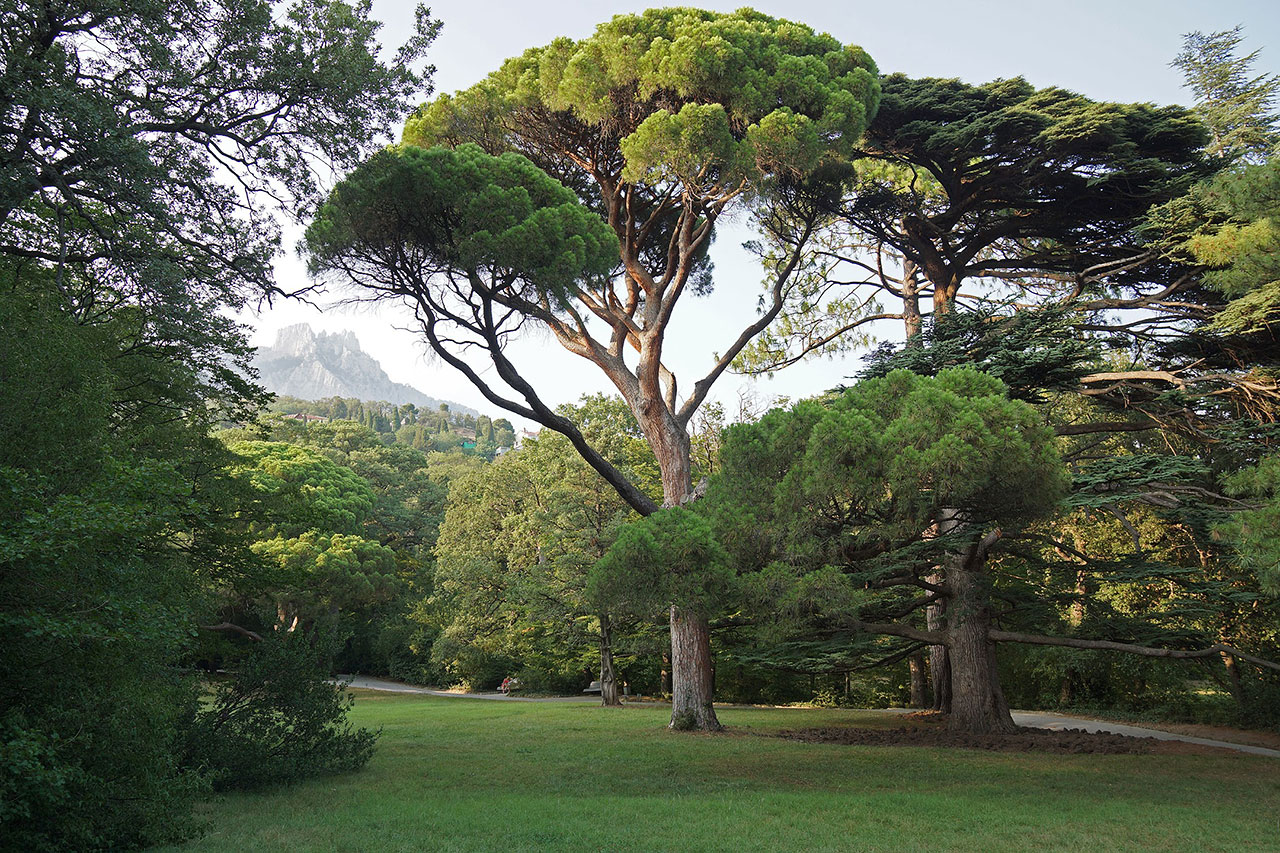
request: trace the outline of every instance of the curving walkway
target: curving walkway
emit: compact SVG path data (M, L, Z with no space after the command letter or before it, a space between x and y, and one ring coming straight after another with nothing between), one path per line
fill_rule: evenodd
M1280 750L1179 734L1160 730L1105 721L1079 718L1046 712L1012 711L1013 720L1020 726L1054 730L1075 729L1093 733L1110 733L1134 737L1143 737L1184 742L1238 751L1244 753L1280 758ZM599 703L599 697L592 695L540 698L504 695L500 693L463 693L420 687L378 678L340 675L337 679L353 687L378 691L488 700L527 702ZM879 713L896 714L911 713L912 709L893 708L889 709L868 709Z
M420 687L388 680L364 676L338 675L335 680L356 688L387 692L421 694L443 697L506 701L575 703L573 702L599 703L599 696L588 694L581 696L549 697L528 697L502 694L498 692L469 693Z

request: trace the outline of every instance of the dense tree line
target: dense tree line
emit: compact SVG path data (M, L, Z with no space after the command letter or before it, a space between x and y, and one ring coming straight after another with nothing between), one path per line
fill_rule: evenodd
M393 404L382 401L363 401L353 398L334 397L312 402L281 394L270 403L269 410L291 415L299 414L334 420L349 420L366 426L387 441L408 445L418 450L445 452L452 450L475 454L491 459L497 454L513 448L516 443L515 429L509 420L464 412L453 412L443 403L435 410L423 409L413 404Z

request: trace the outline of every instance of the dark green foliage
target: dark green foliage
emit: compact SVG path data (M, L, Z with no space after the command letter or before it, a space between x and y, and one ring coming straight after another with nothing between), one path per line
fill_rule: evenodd
M883 376L895 369L905 369L922 376L933 376L947 367L970 367L992 376L1007 385L1011 397L1033 403L1044 401L1051 393L1075 389L1091 362L1099 357L1101 347L1096 341L1081 337L1073 326L1079 319L1060 307L1035 311L1025 310L1006 314L995 309L959 310L931 317L924 325L920 335L903 346L883 344L866 357L869 366L859 375L863 378Z
M973 553L983 535L997 527L1012 536L1055 507L1068 487L1068 476L1047 429L1029 404L1007 398L1000 381L971 369L947 368L928 378L897 369L880 378L866 379L841 394L770 412L756 424L730 427L721 454L721 467L700 510L714 520L717 534L734 556L752 626L734 632L729 658L804 673L848 672L878 661L899 662L914 648L900 640L873 640L857 634L859 622L893 622L911 627L926 599L914 596L917 584L934 575L934 587L957 554Z
M391 290L396 285L377 273L378 267L390 271L403 266L398 253L407 250L420 258L422 274L436 271L503 280L502 287L526 288L564 301L581 278L607 274L617 262L617 239L605 223L578 203L574 195L523 157L512 153L494 158L470 143L457 149L404 147L381 152L359 167L333 193L306 234L313 271L361 269Z
M898 172L869 172L844 214L860 230L882 239L919 264L935 287L935 299L948 304L962 279L1011 270L1079 271L1091 264L1123 256L1133 222L1152 206L1180 194L1207 171L1197 152L1205 137L1202 127L1185 109L1097 102L1061 89L1037 89L1020 78L974 86L957 80L914 79L898 74L886 77L880 111L868 133L867 154L890 163L913 165L927 171L927 180L906 183ZM1016 255L986 252L991 246L1007 244L1021 248Z
M352 701L341 686L328 682L328 663L337 648L322 635L296 633L272 633L254 646L227 680L215 683L211 703L199 711L188 735L184 763L209 777L216 789L249 788L294 781L322 774L359 770L371 759L379 732L353 728L345 718Z
M121 358L112 326L81 327L42 294L0 289L0 512L0 622L5 638L0 655L0 829L7 850L117 849L177 840L194 830L189 807L200 781L178 767L172 753L193 694L171 668L189 636L189 609L201 564L198 556L212 532L180 466L202 462L199 435L150 430L149 439L164 442L163 458L113 416L111 391ZM187 549L173 548L175 536L198 543Z
M727 554L718 542L709 522L685 508L671 507L647 516L620 529L617 538L591 572L587 593L590 598L618 611L659 618L672 604L705 615L723 610L729 603L734 575Z
M0 646L0 847L25 850L118 850L178 840L194 831L191 802L201 783L174 757L195 698L192 682L175 669L191 643L202 590L251 584L257 568L232 526L235 486L223 475L228 456L208 432L221 418L247 418L266 397L253 383L244 333L230 317L247 299L274 290L270 262L279 242L275 217L281 198L305 212L315 201L318 173L356 161L370 149L370 132L389 125L424 79L403 65L382 65L367 4L303 0L286 9L261 0L197 0L187 3L16 0L0 4L0 620L5 639ZM412 61L431 38L435 26L425 15L402 60Z
M725 452L725 477L747 477L769 490L775 512L806 529L843 529L857 541L862 537L895 539L921 534L947 508L959 510L967 520L978 523L999 519L1006 523L1032 517L1055 505L1067 487L1066 473L1051 443L1051 435L1028 405L1007 399L1001 382L971 369L950 368L929 379L898 369L881 378L864 380L819 412L810 404L798 407L795 414L775 412L775 420L793 420L798 426L763 424L757 435L769 435L770 454L783 462L785 473L778 482L762 479L762 469L738 462L736 443L755 441L751 427L733 431Z

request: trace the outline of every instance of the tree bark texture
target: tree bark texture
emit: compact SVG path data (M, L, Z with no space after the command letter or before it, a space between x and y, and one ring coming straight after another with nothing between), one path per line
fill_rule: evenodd
M953 591L948 613L950 625L950 650L952 685L952 703L948 726L951 731L982 734L1015 732L1016 728L999 684L994 645L990 638L989 579L983 572L957 559L948 574L948 582Z
M909 657L910 681L910 708L925 708L927 704L927 681L924 657L921 652L917 652ZM848 692L848 679L846 673L846 695Z
M678 603L673 603L670 610L672 704L671 728L685 730L718 731L722 728L713 709L714 679L708 622L705 616L688 609ZM664 490L664 507L678 506L692 499L690 439L682 429L677 434L668 430L663 441L650 440L662 474Z
M929 646L929 668L932 692L931 709L943 713L949 713L951 709L952 691L950 660L947 645L937 644ZM926 606L926 626L928 630L941 632L946 630L946 600L940 600ZM927 577L928 582L937 585L943 583L941 574L934 574Z
M612 633L610 620L607 614L602 613L599 617L600 625L599 643L600 657L600 677L602 706L618 706L622 704L619 694L612 652Z
M672 712L669 728L681 730L718 731L722 728L716 716L713 705L713 692L709 626L706 617L673 604L670 610L673 679Z

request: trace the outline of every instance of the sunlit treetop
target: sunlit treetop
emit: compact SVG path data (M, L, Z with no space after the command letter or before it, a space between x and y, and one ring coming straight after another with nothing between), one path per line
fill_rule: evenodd
M618 181L654 183L672 178L710 195L734 191L742 181L769 174L809 174L827 155L849 155L875 112L879 94L876 66L865 51L798 24L745 9L727 15L687 8L670 8L614 17L581 42L563 37L510 60L477 87L428 103L405 127L404 141L424 145L475 141L492 150L518 148L538 161L567 159L606 185Z

